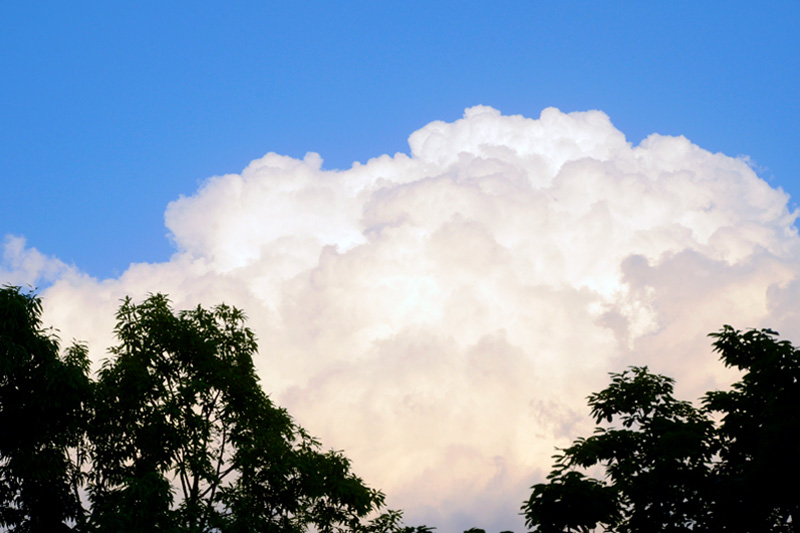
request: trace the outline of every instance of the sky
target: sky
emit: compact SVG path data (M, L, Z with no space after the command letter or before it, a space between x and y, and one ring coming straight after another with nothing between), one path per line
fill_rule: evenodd
M265 389L327 446L345 450L361 477L386 491L390 505L405 509L409 522L434 524L441 531L524 529L518 511L532 484L544 480L554 448L591 431L584 397L605 385L607 373L640 363L678 378L678 391L690 399L731 380L711 352L705 335L728 322L739 328L770 326L800 341L795 305L800 287L800 247L795 222L800 186L800 102L800 43L798 2L466 2L200 2L155 5L127 2L4 2L0 8L0 282L38 286L45 302L45 319L68 339L86 340L96 361L112 343L113 313L121 297L166 291L179 309L225 301L245 309L260 340L259 370Z

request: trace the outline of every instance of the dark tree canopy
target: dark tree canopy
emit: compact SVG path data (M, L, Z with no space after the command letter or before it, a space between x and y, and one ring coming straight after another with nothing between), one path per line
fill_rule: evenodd
M327 451L261 390L252 360L258 346L241 310L224 305L174 312L166 295L155 294L138 304L126 298L119 309L115 331L118 341L95 378L91 376L86 346L74 344L61 353L56 335L42 326L40 298L14 287L0 288L0 530L20 532L298 532L429 533L435 528L403 526L400 511L382 511L385 496L351 473L349 460L339 452ZM707 392L699 407L673 397L673 380L637 366L613 375L609 387L588 397L592 417L598 426L593 434L560 451L547 481L536 485L522 508L529 529L542 533L604 531L623 533L696 531L744 533L795 532L800 512L800 491L795 486L800 474L800 351L770 330L739 331L727 326L711 336L724 364L743 373L730 390ZM588 475L599 468L605 472L601 480Z
M118 312L116 334L120 343L111 349L112 357L103 366L95 389L99 398L89 436L94 465L88 483L93 504L99 512L95 522L100 530L116 530L121 523L140 531L169 530L179 527L191 531L303 531L313 524L320 532L359 527L361 519L383 503L383 494L368 488L349 471L349 461L337 452L320 453L318 443L297 426L285 410L275 406L258 385L252 358L258 347L251 331L245 327L242 311L224 305L173 313L165 296L155 295L137 305L127 298Z
M0 502L0 526L17 531L59 531L66 528L63 523L80 519L81 513L78 492L81 480L80 473L73 459L82 443L87 417L87 408L91 393L90 383L87 376L89 365L85 347L75 344L60 358L57 337L43 328L40 320L41 302L37 299L21 293L18 288L0 288Z
M800 489L797 484L800 473L800 351L785 340L778 341L776 332L769 330L753 330L742 332L726 327L714 335L714 346L727 366L742 370L745 374L727 391L710 391L703 399L708 410L723 415L716 435L719 442L719 459L714 470L718 477L716 500L720 509L717 514L726 531L800 531Z
M174 313L166 296L154 294L138 305L126 298L119 310L115 332L118 340L95 380L90 379L86 347L74 345L60 358L57 339L40 327L41 300L14 287L0 288L0 499L0 527L13 531L216 532L280 531L363 532L402 531L401 513L391 510L368 521L384 504L384 494L369 487L351 472L349 460L337 451L322 452L320 444L297 425L285 410L275 405L261 389L252 363L257 345L241 311L224 305Z
M673 379L650 373L646 367L634 367L613 376L611 384L604 390L589 397L592 418L599 425L592 436L579 439L559 453L546 483L534 485L529 499L522 508L528 526L536 532L589 532L601 526L605 531L625 533L664 531L694 531L752 533L797 530L795 524L800 516L800 492L795 486L800 470L800 353L787 341L777 341L775 332L768 330L737 331L727 325L715 335L714 347L725 364L743 370L742 378L728 391L707 392L699 408L673 397ZM600 465L606 474L603 480L588 477L585 470Z

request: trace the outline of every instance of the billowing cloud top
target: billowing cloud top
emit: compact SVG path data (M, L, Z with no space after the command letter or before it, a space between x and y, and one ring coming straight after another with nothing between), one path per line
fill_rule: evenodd
M384 155L346 170L325 170L317 153L300 160L271 153L253 162L240 173L211 178L195 193L170 203L165 218L177 251L167 264L133 264L120 278L97 281L25 247L20 238L7 238L1 276L13 281L47 274L57 281L45 292L46 320L60 328L64 338L86 339L98 359L110 344L114 310L122 296L166 291L179 308L224 301L245 308L260 339L259 369L268 392L328 446L345 450L364 479L388 492L390 505L406 509L410 523L428 523L448 532L474 527L522 530L518 509L530 484L543 480L554 448L590 431L584 397L605 385L608 373L639 363L678 378L679 393L691 398L732 378L721 370L705 336L727 322L739 327L770 326L798 339L796 308L800 259L794 213L787 210L788 196L761 180L743 160L707 152L684 138L653 135L633 147L601 111L564 114L551 107L537 119L503 115L489 107L476 106L455 123L433 122L409 136L410 154Z

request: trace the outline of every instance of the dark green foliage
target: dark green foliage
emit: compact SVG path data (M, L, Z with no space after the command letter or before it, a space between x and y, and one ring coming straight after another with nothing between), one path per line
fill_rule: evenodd
M572 531L587 532L601 526L606 531L627 533L661 531L724 531L748 533L795 530L793 523L798 517L800 491L785 488L800 475L800 356L790 343L776 340L774 332L767 330L740 332L727 326L714 335L714 346L726 365L744 370L743 378L727 392L710 392L704 397L702 409L673 397L673 379L650 373L646 367L634 367L613 376L608 388L588 397L594 422L618 424L597 427L593 435L576 441L556 456L556 463L546 483L534 485L530 499L522 507L528 527L541 533ZM606 471L604 480L591 479L580 471L599 465ZM714 411L723 414L719 425L712 421Z
M85 346L74 345L60 358L57 338L41 328L41 303L39 299L14 287L3 287L0 291L0 526L16 531L58 531L65 528L64 521L83 521L77 489L81 482L76 449L81 445L86 419L86 408L91 392L88 376L88 362Z
M394 510L388 510L371 521L362 533L433 533L436 528L424 525L416 526L407 526L402 523L402 512Z
M716 484L718 513L727 531L796 531L800 513L800 490L796 486L800 471L800 352L787 341L776 341L777 332L769 330L753 330L741 332L727 326L714 335L714 346L726 366L737 368L745 372L742 378L727 391L713 391L705 396L704 403L708 409L723 414L718 433L721 445L719 462L715 470L724 482Z
M612 384L606 389L590 396L589 403L595 423L618 421L622 428L598 427L591 437L579 439L559 455L548 483L534 486L532 495L524 508L528 525L542 532L589 531L601 524L616 531L683 531L696 526L698 511L704 505L697 489L707 483L708 465L714 451L707 437L712 425L706 416L688 403L675 400L672 395L673 383L669 378L650 374L646 368L634 367L620 374L612 374ZM605 468L607 478L605 482L589 478L574 469L591 467L601 463Z
M527 509L526 515L529 526L537 526L539 531L545 533L567 531L589 531L596 527L598 523L610 524L615 522L617 518L618 495L614 489L575 471L559 472L547 476L551 483L535 485L530 498L526 505Z
M93 382L88 376L89 366L85 347L75 345L59 358L57 341L40 329L40 299L11 287L0 290L0 505L0 524L11 531L27 531L200 532L300 531L381 533L389 531L417 531L400 526L401 512L389 511L368 522L365 518L383 506L384 496L350 472L350 463L340 452L326 451L262 392L252 363L257 344L240 310L223 305L174 313L165 295L154 295L137 305L127 298L118 311L116 333L119 342Z
M238 310L221 304L209 311L201 307L174 315L164 295L154 295L137 306L127 299L119 310L116 331L120 344L110 350L114 356L103 366L97 385L99 402L89 436L94 464L89 487L93 506L100 511L92 521L103 531L123 522L132 530L169 531L178 528L187 531L303 531L312 524L322 532L358 527L360 519L381 505L384 497L350 473L348 460L336 452L320 453L319 444L298 427L285 410L274 406L258 385L252 358L257 348L253 333L244 326L244 315Z

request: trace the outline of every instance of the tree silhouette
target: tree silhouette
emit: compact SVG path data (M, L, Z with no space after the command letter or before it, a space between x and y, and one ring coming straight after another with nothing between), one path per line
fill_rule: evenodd
M559 453L546 482L532 486L532 494L522 508L528 527L537 532L587 532L601 526L605 531L632 533L658 531L717 531L751 533L767 531L795 531L800 491L786 488L786 482L800 475L800 353L786 341L778 341L772 330L739 331L727 326L714 335L714 347L726 365L741 369L745 374L729 391L711 391L704 396L701 409L673 397L673 379L650 373L646 367L633 367L614 375L608 388L589 396L592 417L598 425L591 437L581 438ZM586 469L599 465L606 471L602 481L585 475ZM722 420L717 425L713 414Z
M253 364L256 342L241 310L224 305L174 313L167 297L156 293L137 305L126 298L118 311L115 332L119 342L111 350L95 381L90 379L86 347L75 344L60 358L57 339L40 327L41 300L14 287L0 288L0 526L10 531L219 532L278 531L360 532L423 531L401 525L402 512L389 510L368 521L384 504L384 494L371 488L350 471L350 461L338 451L322 452L320 443L298 426L284 409L276 406L260 388Z
M96 511L93 520L101 530L116 529L121 522L136 530L168 530L179 525L192 531L253 531L257 530L304 531L311 525L322 531L359 526L360 519L383 504L383 494L367 487L349 471L349 461L338 452L320 453L320 444L297 426L285 410L275 406L259 386L252 359L257 347L253 333L245 325L243 312L221 304L210 310L199 308L174 314L165 295L154 295L137 305L127 298L118 312L116 334L120 342L110 350L114 357L104 364L97 385L98 402L89 435L94 466L89 487Z
M40 320L41 308L40 300L13 287L2 287L0 291L0 502L0 526L17 531L59 531L66 528L64 522L84 520L78 492L81 477L76 460L86 424L86 407L92 393L87 375L89 365L85 347L73 344L61 358L57 337L43 328Z
M715 465L714 472L717 478L715 497L715 515L724 531L797 531L797 522L800 518L800 491L795 487L800 471L800 353L790 342L777 340L777 333L769 329L740 332L726 325L720 332L711 335L715 338L714 347L727 367L735 367L745 373L728 391L710 391L703 399L708 410L723 415L717 434L719 441L719 460Z

